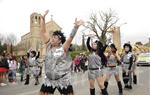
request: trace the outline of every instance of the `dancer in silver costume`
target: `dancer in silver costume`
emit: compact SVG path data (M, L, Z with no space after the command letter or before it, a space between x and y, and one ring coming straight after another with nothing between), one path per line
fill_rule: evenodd
M112 75L115 76L116 81L118 86L119 91L119 95L123 95L122 85L120 80L119 73L119 69L118 64L122 62L120 62L120 57L117 53L117 49L114 44L111 44L108 48L107 63L108 70L107 75L107 77L104 84L106 89L107 89L108 85L108 82Z
M123 81L125 86L125 88L132 89L132 80L133 66L134 57L132 51L132 47L129 43L125 43L127 44L123 44L125 45L123 46L125 51L125 53L122 57L121 60L122 58L123 75L122 73L123 77Z
M28 60L26 71L26 78L25 85L28 85L30 80L30 76L33 75L35 79L35 85L38 85L39 84L39 80L38 79L40 70L39 65L41 64L39 64L37 59L39 58L40 54L39 50L37 55L36 56L36 51L32 50L29 50L27 54Z
M45 43L47 48L46 47L45 65L45 77L44 82L41 87L41 91L40 89L41 95L55 94L54 93L57 88L61 95L73 95L73 89L71 79L71 69L72 61L70 56L68 50L73 39L79 27L79 26L83 25L83 21L81 20L77 21L77 19L75 20L74 27L71 33L69 38L66 41L62 32L60 31L55 31L50 39L48 32L46 32L45 25L45 17L48 13L48 9L43 16L41 14L41 35Z
M88 72L88 77L90 85L90 95L95 95L95 88L94 86L95 80L97 81L100 88L102 92L102 95L108 95L108 94L106 90L104 85L104 81L102 67L102 57L101 57L98 55L100 51L99 51L101 47L100 46L101 42L100 41L96 41L92 43L92 48L90 45L90 36L87 40L87 46L88 48L91 53L88 57L87 60L88 58L88 64L89 62L88 67L89 71Z

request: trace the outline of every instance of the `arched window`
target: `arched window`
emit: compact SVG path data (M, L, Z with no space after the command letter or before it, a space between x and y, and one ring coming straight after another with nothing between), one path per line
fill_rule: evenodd
M41 19L39 16L38 20L39 18L39 22L40 24L40 19Z
M35 16L35 23L37 23L37 16Z

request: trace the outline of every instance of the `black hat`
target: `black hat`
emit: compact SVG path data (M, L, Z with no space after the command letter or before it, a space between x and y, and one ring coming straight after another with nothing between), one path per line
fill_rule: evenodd
M34 55L32 56L36 56L36 52L37 51L33 50L30 52Z

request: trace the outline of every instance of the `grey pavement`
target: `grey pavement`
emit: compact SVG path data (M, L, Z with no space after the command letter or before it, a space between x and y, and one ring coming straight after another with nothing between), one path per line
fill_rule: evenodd
M132 90L128 90L124 89L124 95L150 95L150 67L138 67L137 69L138 83L137 85L133 85L133 89ZM14 84L8 83L8 85L3 87L0 87L0 95L38 95L41 85L41 84L37 86L34 85L34 81L32 78L29 85L24 85L24 82L19 82L19 78L17 84ZM73 82L73 86L75 94L76 95L90 95L89 92L89 84L87 78L87 72L83 73L79 72L80 73L73 73L72 78ZM110 78L108 89L109 95L118 95L118 88L115 80L113 76L112 76L111 80ZM96 93L96 95L101 95L100 93L99 86L98 88L97 83L95 83ZM57 90L56 90L54 95L60 95ZM40 78L40 82L42 83L43 78Z

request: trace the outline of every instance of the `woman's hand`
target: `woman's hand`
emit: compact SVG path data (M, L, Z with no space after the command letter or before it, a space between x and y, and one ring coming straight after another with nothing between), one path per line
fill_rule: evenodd
M43 14L44 19L49 12L49 10L46 10L44 16Z
M83 20L77 20L77 19L76 17L74 24L74 28L71 33L70 36L65 42L63 46L64 46L64 50L67 51L68 51L69 48L74 37L79 27L79 26L84 25L84 24Z
M79 26L84 25L84 21L80 19L81 20L77 20L77 18L76 18L74 23L74 27L77 28L79 28Z

